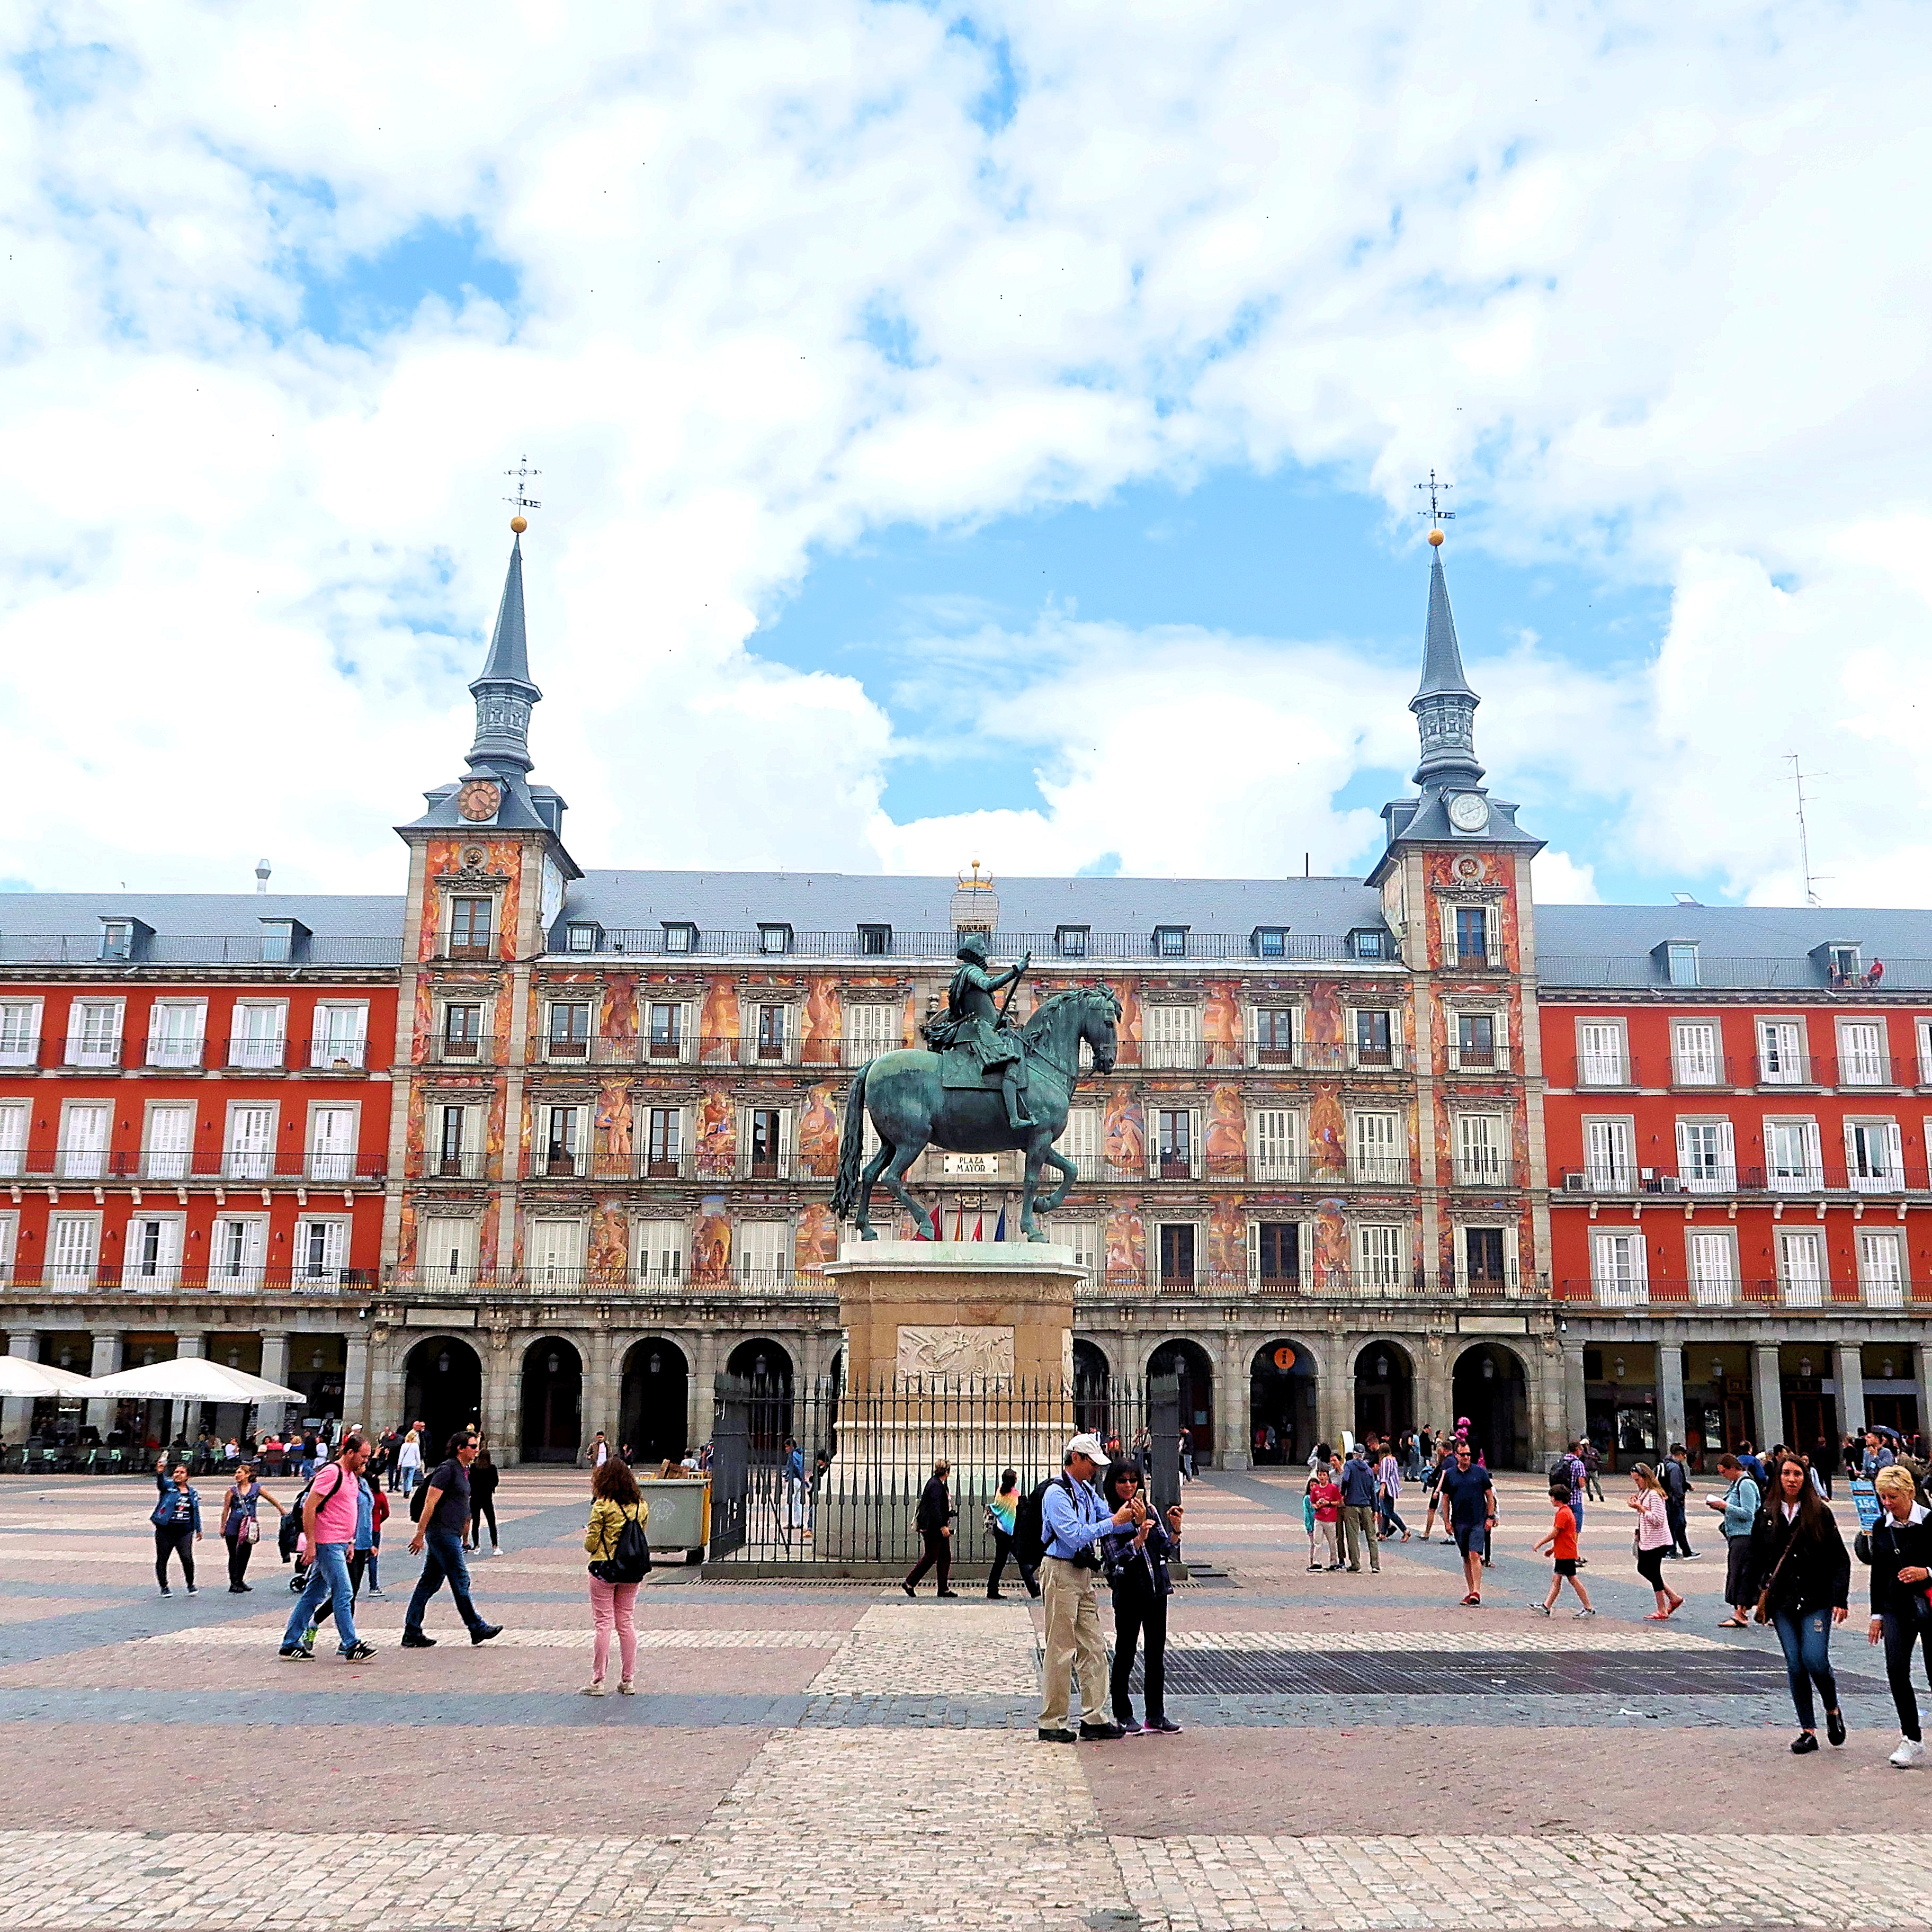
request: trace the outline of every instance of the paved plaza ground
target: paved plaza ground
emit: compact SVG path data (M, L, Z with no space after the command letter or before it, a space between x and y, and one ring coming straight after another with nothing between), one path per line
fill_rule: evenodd
M1310 1575L1296 1472L1213 1475L1187 1487L1189 1552L1226 1575L1184 1586L1174 1600L1171 1708L1184 1734L1058 1748L1036 1743L1038 1616L1021 1603L907 1601L878 1586L719 1584L671 1568L640 1594L641 1696L589 1700L581 1472L510 1471L499 1497L506 1555L476 1564L478 1600L506 1635L472 1648L443 1596L429 1618L436 1649L394 1648L415 1568L394 1522L382 1598L364 1600L374 1663L278 1661L286 1574L265 1543L249 1597L226 1594L221 1544L208 1536L197 1597L154 1595L145 1484L76 1479L0 1483L0 1700L10 1804L0 1842L0 1927L494 1932L496 1928L1042 1928L1166 1932L1298 1927L1924 1926L1932 1892L1932 1774L1888 1767L1898 1731L1854 1581L1854 1618L1834 1644L1852 1734L1844 1748L1794 1761L1782 1669L1768 1633L1720 1631L1720 1539L1696 1523L1708 1558L1666 1573L1690 1600L1670 1626L1647 1624L1618 1483L1586 1523L1595 1622L1534 1617L1549 1570L1528 1550L1548 1519L1538 1482L1504 1478L1498 1552L1480 1610L1463 1610L1454 1550L1417 1540L1383 1547L1382 1574Z

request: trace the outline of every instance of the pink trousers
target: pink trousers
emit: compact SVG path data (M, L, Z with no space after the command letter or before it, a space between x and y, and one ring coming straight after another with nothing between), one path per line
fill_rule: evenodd
M613 1585L594 1577L588 1580L595 1626L592 1671L592 1680L601 1683L606 1676L614 1624L619 1637L622 1679L628 1682L634 1677L638 1643L634 1616L635 1600L640 1586L636 1583Z

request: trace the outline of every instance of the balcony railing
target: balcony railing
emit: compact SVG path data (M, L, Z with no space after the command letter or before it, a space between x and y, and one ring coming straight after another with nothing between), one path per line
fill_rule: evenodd
M1835 1084L1840 1088L1882 1088L1911 1084L1910 1062L1902 1066L1891 1056L1883 1054L1839 1054L1835 1061Z
M1673 1090L1706 1090L1727 1088L1732 1084L1732 1062L1728 1057L1720 1055L1688 1055L1673 1054L1670 1067L1670 1084Z
M1760 1192L1784 1196L1898 1194L1920 1190L1922 1184L1910 1180L1902 1163L1861 1169L1822 1161L1786 1168L1721 1166L1713 1168L1661 1169L1610 1162L1562 1170L1558 1192L1680 1196L1742 1192Z
M1012 958L1030 952L1038 964L1135 960L1262 962L1270 964L1348 962L1384 970L1401 970L1394 958L1358 960L1345 937L1288 932L1260 946L1250 933L1187 932L1162 944L1149 932L1130 934L1084 933L1079 940L1062 945L1054 934L1004 933L992 936L989 944L998 957ZM608 929L600 934L596 953L653 959L797 957L844 960L892 959L951 962L958 940L955 932L902 932L862 935L855 928L838 932L794 932L780 950L771 950L760 930L674 928L670 935L662 928ZM586 957L584 950L558 947L551 956L564 960Z
M381 1156L320 1150L303 1152L232 1150L112 1151L66 1147L52 1142L22 1147L0 1145L0 1180L211 1186L235 1183L250 1186L362 1185L380 1184L387 1174L386 1162Z
M1579 1054L1574 1061L1574 1083L1579 1089L1627 1088L1642 1085L1636 1061L1630 1054Z
M1850 996L1883 992L1932 990L1932 959L1886 959L1875 976L1870 967L1850 980L1834 979L1824 964L1808 956L1774 958L1700 955L1694 985L1672 982L1663 962L1653 954L1630 956L1543 956L1538 962L1538 978L1544 987L1576 990L1666 988L1684 994L1699 990L1820 989Z
M98 929L91 933L62 935L0 934L0 964L104 965L124 973L131 968L151 964L219 964L268 966L284 972L304 966L384 967L398 964L402 956L400 935L364 938L314 935L305 941L298 958L266 958L262 932L200 937L156 933L144 940L133 957L102 958L102 937Z
M247 1070L280 1069L284 1066L286 1055L286 1037L279 1033L272 1035L236 1035L230 1040L226 1064L230 1069Z
M344 1268L314 1271L285 1265L227 1268L200 1263L157 1264L147 1268L98 1260L92 1264L73 1266L16 1262L10 1275L0 1274L0 1286L10 1293L128 1293L163 1295L204 1292L228 1297L242 1294L333 1295L352 1292L366 1294L378 1282L374 1269Z
M480 1151L446 1154L428 1151L412 1163L407 1178L414 1180L475 1180L486 1178L488 1173L488 1157Z
M367 1064L367 1037L359 1035L345 1038L334 1034L320 1034L311 1036L310 1062L311 1069L326 1070L362 1070Z
M145 1064L150 1069L198 1069L202 1066L205 1048L205 1036L198 1034L190 1037L150 1037L147 1045Z
M65 1043L62 1064L69 1069L118 1069L122 1063L122 1042L118 1036L109 1041L70 1035Z
M1560 1301L1588 1303L1610 1309L1766 1307L1791 1309L1835 1307L1894 1308L1932 1303L1932 1282L1909 1284L1886 1281L1836 1280L1826 1282L1754 1276L1732 1279L1706 1276L1627 1280L1562 1279L1556 1283L1556 1298Z
M1384 1186L1405 1186L1412 1184L1413 1166L1407 1157L1376 1157L1352 1156L1348 1162L1348 1180L1354 1184Z
M1464 1151L1456 1153L1451 1161L1450 1184L1456 1187L1492 1189L1511 1187L1516 1185L1514 1162L1509 1156L1498 1153Z
M422 1064L462 1066L497 1066L508 1063L508 1034L487 1033L473 1035L437 1033L419 1040L416 1044Z
M1449 1072L1492 1073L1508 1072L1510 1064L1510 1048L1500 1044L1487 1048L1468 1047L1452 1043L1447 1054Z
M1784 1088L1809 1086L1816 1083L1820 1077L1808 1054L1780 1052L1769 1056L1761 1053L1755 1057L1756 1081L1759 1085Z

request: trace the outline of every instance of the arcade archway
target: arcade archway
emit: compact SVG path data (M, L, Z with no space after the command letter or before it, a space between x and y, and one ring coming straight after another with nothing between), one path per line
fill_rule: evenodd
M1521 1360L1510 1350L1497 1343L1484 1343L1467 1348L1454 1364L1452 1386L1454 1408L1457 1420L1467 1418L1470 1438L1492 1468L1521 1468L1530 1466L1529 1418L1526 1375Z
M404 1406L407 1424L424 1423L428 1440L422 1444L425 1471L443 1459L448 1438L460 1429L481 1427L482 1371L480 1360L470 1345L454 1336L425 1339L411 1349L404 1363Z
M627 1458L641 1468L684 1456L688 1446L689 1369L685 1354L676 1343L662 1337L648 1337L632 1347L626 1358L620 1389L619 1444Z
M1114 1428L1112 1408L1111 1368L1104 1352L1094 1342L1076 1338L1072 1344L1074 1423L1076 1432L1093 1432L1105 1438Z
M1318 1370L1315 1358L1304 1343L1280 1337L1257 1349L1251 1363L1250 1383L1250 1448L1254 1462L1261 1467L1304 1462L1317 1441Z
M1214 1379L1212 1364L1204 1349L1192 1341L1178 1338L1160 1344L1149 1359L1146 1373L1150 1379L1157 1376L1178 1375L1180 1381L1180 1410L1183 1430L1189 1436L1198 1468L1210 1461L1214 1446Z
M575 1347L560 1337L538 1340L526 1352L522 1372L521 1454L526 1462L574 1462L581 1444L582 1364Z
M1354 1430L1358 1440L1390 1441L1414 1424L1413 1366L1406 1348L1384 1340L1372 1340L1360 1348L1355 1358L1354 1378Z
M793 1396L794 1364L784 1346L764 1337L752 1337L736 1345L727 1360L727 1373L748 1384L752 1400L749 1420L750 1444L754 1455L776 1457L786 1440L794 1436Z

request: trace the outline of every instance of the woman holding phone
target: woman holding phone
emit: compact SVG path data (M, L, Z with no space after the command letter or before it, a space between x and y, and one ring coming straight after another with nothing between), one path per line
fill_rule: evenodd
M1112 1594L1115 1630L1114 1657L1110 1685L1114 1718L1126 1734L1178 1733L1182 1728L1164 1712L1167 1600L1173 1588L1168 1559L1178 1554L1184 1511L1178 1503L1168 1510L1165 1525L1143 1494L1142 1470L1131 1461L1111 1465L1103 1486L1103 1496L1116 1515L1124 1504L1131 1512L1126 1521L1109 1527L1100 1538L1101 1553ZM1144 1723L1133 1718L1129 1688L1137 1643L1143 1646Z

